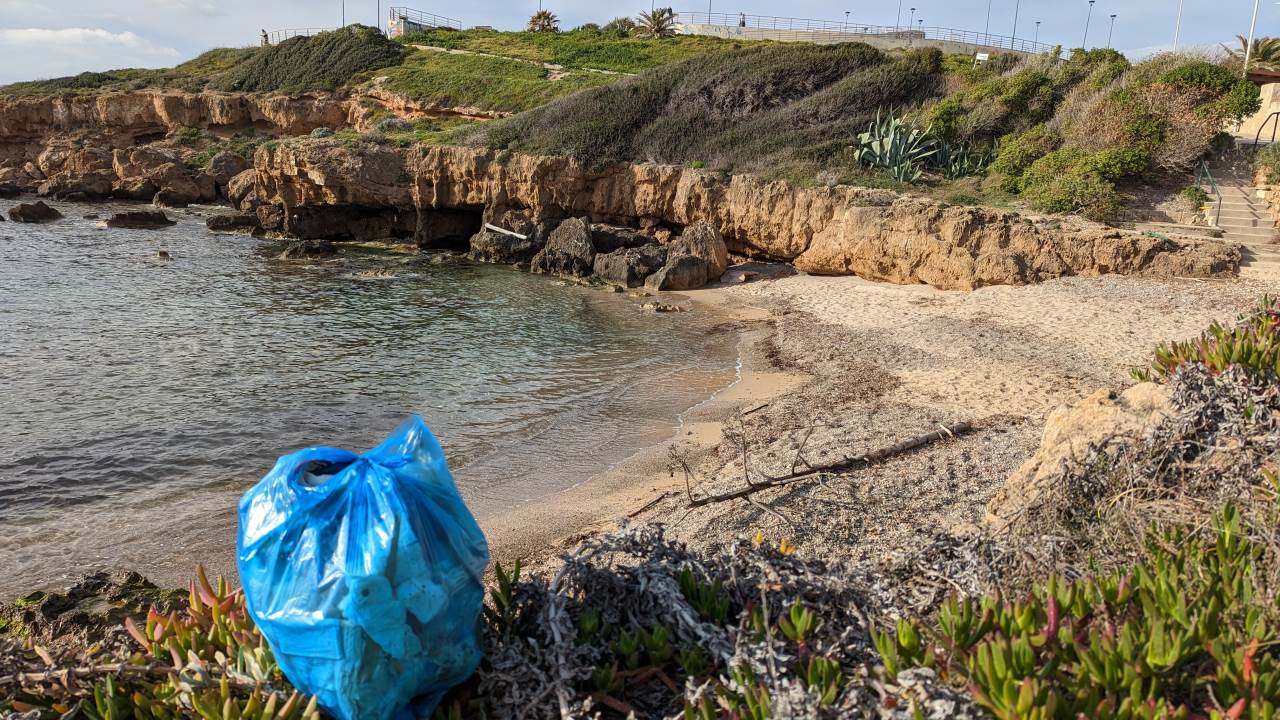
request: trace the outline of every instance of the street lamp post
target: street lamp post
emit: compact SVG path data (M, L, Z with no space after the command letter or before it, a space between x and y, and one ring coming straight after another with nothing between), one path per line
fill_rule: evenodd
M1091 12L1096 0L1089 0L1089 5L1084 31L1084 36L1082 42L1082 49L1088 50L1087 42L1087 38L1091 16Z
M847 34L848 23L850 14L850 11L845 11L845 20L843 30Z
M344 28L346 26L345 19L345 0L342 0L341 5L341 24Z
M895 31L900 29L901 27L900 21L902 8L902 0L899 0L898 5L894 28L895 28Z
M1176 52L1178 45L1180 33L1180 28L1184 2L1184 0L1179 0L1179 3L1175 26L1175 32L1173 40L1172 49Z
M1035 21L1035 33L1034 38L1035 38L1033 42L1038 45L1038 37L1041 21Z
M992 7L992 0L988 0L988 5L986 17L986 22L984 26L984 40L986 44L990 45L990 39L989 30Z
M1016 41L1017 28L1020 8L1020 0L1015 1L1015 13L1013 19L1013 28L1010 49L1014 49Z
M1112 40L1115 22L1117 15L1112 13L1110 16L1110 25L1108 35L1107 47L1109 50L1112 46Z
M1259 7L1259 0L1255 0L1250 28L1246 49L1243 72L1243 76L1247 79L1254 41L1254 36Z
M909 28L914 26L914 17L916 8L911 6L910 11L910 18L909 23L907 27Z

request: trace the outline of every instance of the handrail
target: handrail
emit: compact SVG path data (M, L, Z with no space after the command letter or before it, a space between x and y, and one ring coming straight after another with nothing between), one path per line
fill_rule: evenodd
M1260 143L1260 139L1262 132L1268 124L1274 119L1277 121L1272 130L1271 142L1274 143L1276 139L1277 130L1280 129L1280 111L1275 111L1270 113L1260 126L1255 136L1253 147L1256 148Z
M850 20L838 21L755 15L743 13L710 13L706 11L687 11L676 13L676 22L681 25L704 25L789 32L802 40L801 33L830 33L834 35L860 37L877 36L911 40L939 40L956 42L995 49L1005 49L1028 53L1041 53L1053 50L1055 46L1019 38L943 27L903 26L890 26L870 24Z
M315 35L324 32L328 32L338 29L334 27L320 27L316 28L302 28L284 29L265 32L263 39L265 44L277 44L282 41L294 37Z
M412 24L427 28L448 28L456 30L462 30L462 24L460 20L432 13L420 11L412 8L404 7L390 7L389 12L389 25L393 28L398 20L404 20Z
M1222 209L1223 197L1219 189L1205 160L1200 160L1200 171L1196 178L1197 185L1203 185L1206 180L1217 199L1213 227L1220 227L1219 221Z

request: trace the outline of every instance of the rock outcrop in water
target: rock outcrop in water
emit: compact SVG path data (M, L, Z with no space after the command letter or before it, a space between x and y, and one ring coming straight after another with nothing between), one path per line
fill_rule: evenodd
M62 214L42 201L38 201L34 203L23 203L11 208L8 212L10 220L23 223L41 223L50 222L62 218Z
M298 211L346 212L343 208L392 207L417 212L419 225L439 211L468 212L487 222L518 215L527 226L553 226L568 218L633 227L670 236L699 221L718 229L731 251L746 255L793 262L798 269L817 274L846 274L899 283L926 283L942 289L968 289L997 284L1025 284L1068 275L1118 274L1203 277L1228 276L1236 272L1241 254L1236 246L1214 241L1185 244L1075 219L1032 219L1010 211L957 206L882 190L841 186L802 188L743 175L724 180L712 172L653 164L617 164L593 168L569 158L532 156L473 148L430 146L405 150L373 145L354 151L334 142L302 141L261 149L255 157L254 201Z

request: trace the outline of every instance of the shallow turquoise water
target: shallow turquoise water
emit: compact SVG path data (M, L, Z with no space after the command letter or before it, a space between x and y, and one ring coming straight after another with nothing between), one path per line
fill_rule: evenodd
M640 311L637 300L496 267L434 265L417 255L374 254L315 263L283 263L260 251L261 240L206 232L201 218L178 214L179 226L158 232L104 229L81 215L110 208L60 205L68 220L37 226L0 222L0 595L82 574L87 568L123 565L163 574L234 543L234 502L283 452L318 443L361 449L375 444L409 414L420 414L441 438L467 500L481 517L574 484L670 434L679 413L731 380L737 339L697 313L659 315ZM389 269L394 278L360 278L360 270ZM162 247L177 259L165 263L154 256Z

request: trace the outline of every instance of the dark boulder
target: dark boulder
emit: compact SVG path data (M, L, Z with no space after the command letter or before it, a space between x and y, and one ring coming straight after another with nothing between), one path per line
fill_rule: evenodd
M184 208L193 202L197 202L198 196L168 188L164 188L156 192L152 199L152 203L158 207L180 208Z
M113 185L112 195L116 198L125 200L146 201L152 201L159 190L153 181L145 177L132 177L118 180Z
M520 237L486 228L473 235L470 239L468 255L472 260L485 263L527 265L543 248L533 237Z
M107 227L116 228L145 229L157 229L174 225L176 221L169 219L164 212L157 210L139 210L122 212L113 214L106 222Z
M8 213L10 220L26 223L39 223L50 222L62 218L62 214L42 201L38 201L34 203L24 203L11 208Z
M585 220L578 218L571 218L560 223L551 234L545 246L531 261L531 271L539 273L584 277L592 272L596 251L592 243L590 230Z
M651 290L664 291L676 291L697 289L706 285L708 276L712 274L712 269L706 260L692 255L669 256L669 260L663 267L645 279L645 287Z
M592 224L590 228L593 245L598 253L612 253L621 249L637 248L657 243L656 238L639 230L602 224Z
M656 244L634 248L625 248L596 256L593 266L594 274L603 279L628 287L636 287L643 284L646 278L664 266L667 256L666 249Z
M336 253L336 248L333 242L322 239L301 239L289 242L278 258L282 260L307 259L329 256Z
M206 219L206 226L209 230L221 232L252 231L259 227L259 220L256 213L228 213L213 215Z
M680 256L692 256L705 260L707 267L707 276L704 282L715 282L728 270L728 254L727 247L719 230L709 223L699 222L687 226L681 235L668 244L668 257L671 261Z
M21 189L15 183L0 183L0 198L11 198L16 197L21 193Z

